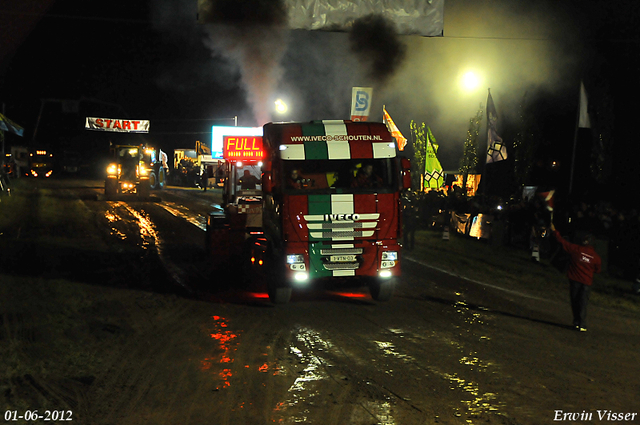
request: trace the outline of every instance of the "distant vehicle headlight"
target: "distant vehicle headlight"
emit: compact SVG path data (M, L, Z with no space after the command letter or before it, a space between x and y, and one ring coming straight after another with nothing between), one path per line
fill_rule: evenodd
M110 175L117 175L118 173L118 168L117 164L109 164L109 166L107 168L107 174Z

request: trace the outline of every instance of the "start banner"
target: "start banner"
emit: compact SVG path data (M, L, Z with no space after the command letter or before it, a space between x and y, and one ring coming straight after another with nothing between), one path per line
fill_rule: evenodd
M104 118L86 117L85 125L85 129L104 131L138 133L149 133L150 122L147 120L138 120L120 119Z

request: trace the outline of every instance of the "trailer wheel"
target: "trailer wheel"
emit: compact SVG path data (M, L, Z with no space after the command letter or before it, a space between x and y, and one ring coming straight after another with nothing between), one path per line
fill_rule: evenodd
M395 278L388 279L374 279L369 283L369 287L370 293L373 299L377 301L389 301L392 297L394 293L396 284Z

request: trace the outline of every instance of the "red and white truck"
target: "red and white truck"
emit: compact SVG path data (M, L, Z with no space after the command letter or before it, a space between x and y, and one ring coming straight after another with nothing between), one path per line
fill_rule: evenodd
M373 299L383 301L391 299L397 279L401 273L401 192L410 187L409 159L399 157L395 141L383 123L332 120L301 123L268 123L263 128L263 137L225 138L225 156L229 176L225 194L224 214L210 214L207 231L207 247L213 261L227 268L231 258L239 259L241 268L250 269L266 279L270 300L275 303L287 303L294 289L326 281L347 286L368 286ZM254 189L238 184L248 170L251 175L259 160L261 164L261 179Z

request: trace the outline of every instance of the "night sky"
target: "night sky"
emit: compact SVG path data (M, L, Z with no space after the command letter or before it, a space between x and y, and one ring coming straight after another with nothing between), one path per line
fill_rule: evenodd
M197 0L177 0L88 2L76 0L57 0L16 45L15 49L3 55L0 70L0 97L8 116L26 128L25 141L31 141L43 99L47 99L38 125L37 142L58 146L77 146L100 151L108 137L83 130L84 116L109 116L151 120L151 133L143 137L165 149L194 146L196 140L207 140L206 130L213 124L232 124L235 116L241 126L263 125L259 120L349 119L352 86L374 86L372 120L380 120L383 104L408 139L410 120L429 124L440 146L439 157L445 170L457 170L469 120L486 101L489 87L498 111L498 132L509 145L521 128L520 106L525 105L526 118L533 121L541 160L560 159L559 182L550 181L546 163L541 163L534 184L566 184L575 129L580 79L586 84L594 126L613 141L611 179L597 190L579 189L598 197L635 198L640 179L636 163L640 153L636 137L636 100L640 92L640 4L636 1L565 0L526 2L510 0L445 0L444 37L430 38L389 34L388 50L377 53L346 33L284 31L261 34L254 28L233 32L196 23ZM254 106L256 99L265 103L281 96L290 106L286 117ZM269 78L273 92L257 94L246 85L247 76ZM479 75L480 85L474 92L460 89L460 76L471 69ZM589 173L591 135L587 134L580 144L582 172ZM2 5L0 17L28 25L38 13L8 13ZM257 50L238 61L237 49L259 37L262 41ZM366 57L378 55L394 65L389 69ZM486 139L484 124L478 141L483 151ZM8 144L25 142L7 136ZM282 58L276 63L267 63L269 58Z

